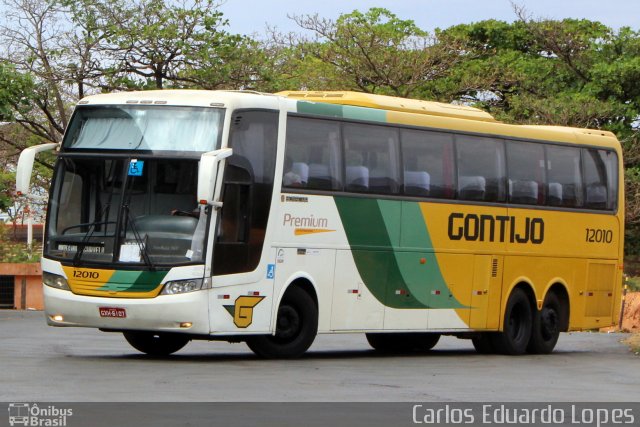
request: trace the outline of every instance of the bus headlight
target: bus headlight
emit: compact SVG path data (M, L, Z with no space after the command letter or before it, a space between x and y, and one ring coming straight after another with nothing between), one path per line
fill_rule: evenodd
M47 272L43 272L43 276L42 277L44 285L55 288L63 290L70 290L67 280L62 276Z
M186 293L204 289L203 285L203 281L202 277L197 279L190 279L171 281L167 282L162 290L161 294L166 295L172 295Z

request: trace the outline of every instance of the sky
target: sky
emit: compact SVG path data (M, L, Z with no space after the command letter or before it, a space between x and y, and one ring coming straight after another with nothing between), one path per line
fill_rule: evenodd
M227 29L232 33L259 36L265 36L267 25L275 27L281 32L300 32L300 28L286 15L312 15L317 13L321 17L335 19L340 15L355 10L365 11L372 7L382 7L388 9L402 19L413 19L417 26L424 30L432 31L436 28L446 28L456 24L476 22L487 19L496 19L510 22L514 20L515 16L509 0L220 0L224 2L220 8L230 25ZM599 21L610 27L617 29L623 26L628 26L636 30L640 30L640 0L515 0L521 5L535 18L561 19L566 18L584 18Z

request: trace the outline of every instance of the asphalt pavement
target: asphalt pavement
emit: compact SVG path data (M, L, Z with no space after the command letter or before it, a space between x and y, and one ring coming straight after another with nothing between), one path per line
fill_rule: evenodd
M428 402L484 401L532 402L640 402L640 358L620 342L624 334L586 333L562 334L555 352L549 355L528 355L516 357L477 354L468 340L445 336L430 353L395 356L380 355L371 350L363 334L320 335L304 358L294 360L260 360L243 344L194 341L173 356L161 359L151 359L131 348L121 335L82 328L55 328L47 326L42 312L1 310L0 318L0 401L100 402Z

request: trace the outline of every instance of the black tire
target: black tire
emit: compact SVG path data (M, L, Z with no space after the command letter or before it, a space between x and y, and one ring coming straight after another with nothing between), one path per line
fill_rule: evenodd
M475 349L477 353L482 354L491 354L495 353L495 349L492 342L491 333L480 333L479 335L472 338L472 342Z
M547 294L541 311L536 310L534 314L532 335L527 350L530 354L547 354L552 352L558 340L562 326L563 312L563 308L560 300L555 293L552 292Z
M436 345L440 338L440 334L434 333L366 333L367 342L377 351L387 353L403 353L417 351L429 351Z
M317 333L318 321L318 309L312 297L300 287L293 287L287 291L279 307L276 322L276 335L264 335L249 337L246 342L250 349L257 355L264 358L296 358L304 354L313 342Z
M183 348L191 339L183 335L171 333L160 333L137 331L130 331L128 332L123 332L124 337L130 345L139 351L152 356L167 356Z
M497 353L512 355L520 355L525 353L531 337L533 319L531 304L527 295L522 289L517 288L512 291L506 306L503 331L491 335L492 344Z

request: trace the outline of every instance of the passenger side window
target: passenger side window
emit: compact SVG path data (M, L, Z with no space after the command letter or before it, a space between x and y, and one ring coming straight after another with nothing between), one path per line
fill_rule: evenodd
M573 207L583 207L583 187L580 163L580 149L572 147L549 145L546 148L547 167L548 195L547 203L552 206Z
M616 193L617 181L617 157L615 152L603 150L589 149L583 149L582 151L584 182L585 188L585 201L584 206L589 209L614 209L617 201Z
M454 178L454 163L453 136L447 133L406 130L401 130L402 154L404 167L403 174L404 181L403 192L407 195L450 199L455 195Z
M545 185L545 169L544 146L540 144L521 142L507 141L506 147L508 170L508 194L510 203L519 204L528 204L533 205L545 203L546 190Z
M458 184L457 188L458 198L462 200L501 202L505 201L505 166L503 145L501 140L489 138L464 135L456 135L456 142L458 173Z
M394 194L399 192L398 130L393 128L373 125L353 124L344 124L345 191L360 192L369 192L383 194Z
M334 121L293 117L288 117L287 132L282 187L303 188L321 190L340 190L342 185L341 162L340 123Z

